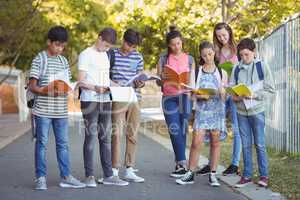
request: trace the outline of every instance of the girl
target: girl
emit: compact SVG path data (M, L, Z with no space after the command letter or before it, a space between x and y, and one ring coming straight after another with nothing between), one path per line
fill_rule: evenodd
M233 32L231 28L228 24L224 23L217 23L214 29L213 36L213 41L216 52L216 56L219 61L219 65L230 62L232 67L237 64L238 60L236 53L236 44L233 36ZM224 172L223 170L223 175L230 175L238 173L238 168L240 159L241 149L241 141L238 124L237 117L237 110L235 104L234 104L231 96L228 96L225 104L226 112L230 112L231 121L232 125L233 137L233 144L232 159L231 164ZM205 174L210 172L210 165L208 164L197 173L201 174ZM231 71L229 68L227 71L230 75Z
M165 119L168 127L171 140L175 156L175 170L169 176L177 178L184 176L187 166L185 153L186 145L186 137L188 130L188 123L191 112L191 100L188 92L182 88L180 79L174 79L170 80L170 78L178 75L183 76L186 81L185 83L194 86L195 82L194 74L195 64L193 57L183 51L183 39L181 33L173 27L171 27L169 32L166 37L166 41L168 48L167 53L160 56L159 62L157 68L157 74L161 77L162 81L157 82L162 88L163 96L162 101L162 105ZM173 70L173 75L169 72Z
M200 66L196 84L196 88L212 88L218 90L218 94L213 96L203 95L195 95L197 105L196 106L196 111L194 125L194 132L190 152L188 172L181 179L177 179L176 182L182 185L194 183L194 171L198 163L199 153L205 134L209 134L211 139L210 143L211 153L211 162L210 160L211 170L209 176L209 182L211 186L218 186L220 185L216 177L216 172L220 151L220 146L219 139L221 131L226 131L225 122L225 93L224 86L227 82L227 75L225 71L217 67L217 63L215 61L215 55L214 46L209 42L205 41L200 44L199 50L200 52Z

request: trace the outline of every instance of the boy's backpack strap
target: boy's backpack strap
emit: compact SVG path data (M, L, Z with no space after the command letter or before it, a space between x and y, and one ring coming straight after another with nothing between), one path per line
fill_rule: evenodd
M65 70L66 68L67 70L68 64L67 60L64 56L60 55L58 56L61 62L64 66Z
M256 62L255 66L256 64L256 68L258 75L260 81L264 80L264 74L262 69L262 65L261 61L257 61L259 62Z
M47 52L45 51L43 51L38 54L40 61L39 75L39 79L45 75L47 68Z
M235 84L238 84L238 75L240 71L240 70L239 66L237 66L234 71L234 74Z
M110 62L110 69L114 66L115 62L115 56L114 49L108 49L110 50L106 51L108 58Z

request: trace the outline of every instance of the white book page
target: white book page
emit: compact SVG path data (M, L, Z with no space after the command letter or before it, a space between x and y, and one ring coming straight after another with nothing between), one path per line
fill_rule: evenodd
M136 94L133 88L131 87L110 87L110 91L112 96L112 101L115 102L138 102Z

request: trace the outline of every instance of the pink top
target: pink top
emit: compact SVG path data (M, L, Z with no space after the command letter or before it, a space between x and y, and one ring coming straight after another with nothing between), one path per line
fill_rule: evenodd
M232 62L234 64L238 63L238 58L235 54L231 55L229 56L231 57L226 57L221 51L220 54L220 58L219 63L222 64L228 61Z
M179 58L177 55L177 57L171 54L170 54L168 59L167 62L168 67L172 69L178 73L179 74L184 72L188 72L190 71L189 64L189 59L188 54L184 53L179 56ZM177 95L186 92L186 90L179 89L176 87L176 83L164 83L163 88L163 95L166 96Z

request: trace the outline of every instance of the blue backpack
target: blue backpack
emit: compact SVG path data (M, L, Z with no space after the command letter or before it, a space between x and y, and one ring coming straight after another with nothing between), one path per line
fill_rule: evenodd
M258 74L259 79L260 81L264 80L264 74L262 69L262 65L261 61L257 61L259 62L256 62L255 67L256 65L256 70ZM238 83L238 75L240 71L240 68L238 67L236 67L234 73L235 84L237 85Z

